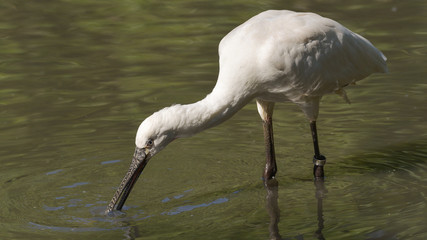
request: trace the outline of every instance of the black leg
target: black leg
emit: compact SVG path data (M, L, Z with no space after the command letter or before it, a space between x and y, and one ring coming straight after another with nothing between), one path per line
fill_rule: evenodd
M266 120L263 120L264 136L265 141L266 159L266 163L263 176L266 183L269 180L274 178L277 170L274 145L273 133L272 118L270 115Z
M315 156L314 154L313 160L314 166L313 173L316 180L319 180L324 178L324 170L323 168L326 162L326 157L320 154L320 153L317 134L316 121L311 121L310 124L312 134L314 150Z

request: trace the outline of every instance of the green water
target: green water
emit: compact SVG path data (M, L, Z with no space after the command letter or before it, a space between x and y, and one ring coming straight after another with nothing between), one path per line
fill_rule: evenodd
M0 239L266 239L279 235L284 239L422 239L427 239L427 136L426 75L427 5L425 1L121 1L19 1L3 0L0 4ZM265 189L261 180L264 158L262 127L253 102L224 124L187 139L177 140L151 160L126 203L124 214L114 217L105 217L102 213L127 169L133 153L136 129L142 120L156 110L175 103L190 103L203 98L214 86L218 69L217 44L226 33L250 17L266 9L285 9L315 12L334 19L371 40L388 58L389 74L374 75L347 90L352 105L335 96L327 96L322 100L318 128L322 152L328 157L325 185L316 187L312 179L312 149L309 125L300 110L293 104L277 104L275 115L275 137L279 171L277 175L279 188Z

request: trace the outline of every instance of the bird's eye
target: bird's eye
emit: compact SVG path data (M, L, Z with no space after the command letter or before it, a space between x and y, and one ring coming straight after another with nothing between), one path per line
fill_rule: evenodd
M146 143L146 147L151 148L153 146L154 142L152 139L148 139Z

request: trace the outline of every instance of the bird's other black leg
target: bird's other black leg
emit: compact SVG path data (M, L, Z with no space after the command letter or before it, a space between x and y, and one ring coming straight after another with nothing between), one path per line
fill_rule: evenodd
M273 132L272 117L270 116L264 121L263 119L264 137L265 143L266 159L266 163L263 175L265 183L269 180L274 178L277 171L277 168L275 154L274 143Z
M264 137L266 156L266 163L263 174L264 182L266 186L269 180L274 178L277 171L277 168L275 154L273 134L273 129L272 118L274 106L274 102L270 102L257 99L257 108L260 115L263 121Z
M317 130L316 125L316 121L311 121L310 124L312 136L313 140L314 152L315 153L313 159L314 166L313 173L316 180L323 180L324 178L324 169L323 169L326 162L326 157L320 154L319 146L318 141Z

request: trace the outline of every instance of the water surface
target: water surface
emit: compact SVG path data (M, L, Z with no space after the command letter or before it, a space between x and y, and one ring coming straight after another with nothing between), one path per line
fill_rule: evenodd
M174 1L63 1L1 1L0 9L0 238L8 239L267 239L272 235L287 239L427 239L427 188L426 67L426 1ZM308 123L299 109L293 104L277 104L275 114L275 138L278 161L278 188L264 188L261 180L264 158L262 127L253 102L224 124L188 139L176 140L150 162L126 203L123 213L107 217L102 213L127 169L133 152L135 132L141 121L157 109L176 103L190 103L203 98L214 86L218 70L217 44L226 33L250 17L266 9L285 9L315 12L334 19L369 39L388 57L389 74L375 75L346 90L353 104L349 105L337 96L327 96L322 100L318 128L322 152L328 157L325 184L316 186L312 179L312 148Z

